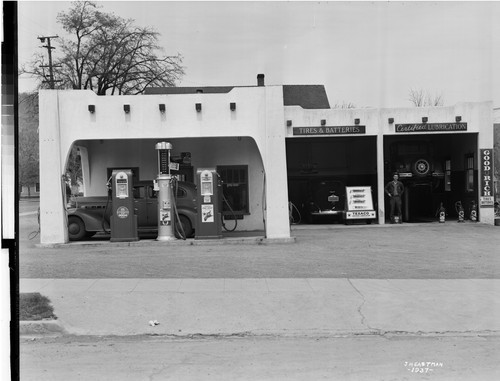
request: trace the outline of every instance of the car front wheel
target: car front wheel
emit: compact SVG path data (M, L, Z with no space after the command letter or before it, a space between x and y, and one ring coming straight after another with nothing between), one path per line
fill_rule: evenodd
M184 215L179 215L179 218L182 225L182 227L184 231L185 237L188 238L192 237L193 233L194 233L192 225L189 219L189 218Z
M85 225L83 221L79 218L74 216L70 216L68 219L68 231L69 239L72 241L77 241L82 240L85 236L86 238L87 233L85 229Z

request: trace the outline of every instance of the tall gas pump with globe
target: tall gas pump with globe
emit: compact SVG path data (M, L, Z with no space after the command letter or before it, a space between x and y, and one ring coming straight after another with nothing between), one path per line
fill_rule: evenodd
M172 148L172 144L165 142L158 142L155 147L158 152L158 165L159 171L157 179L158 191L158 241L167 241L175 239L174 231L173 204L173 198L171 182L172 178L170 171L170 152Z

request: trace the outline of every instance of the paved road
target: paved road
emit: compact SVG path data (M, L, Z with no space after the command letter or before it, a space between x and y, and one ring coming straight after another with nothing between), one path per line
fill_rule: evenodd
M99 380L114 381L168 380L183 381L236 381L241 380L282 381L350 380L354 381L407 380L491 381L500 379L500 368L498 364L500 337L431 337L387 336L381 337L315 338L299 337L287 338L261 337L218 337L175 340L162 337L141 336L137 337L68 337L23 340L21 347L21 381L76 381Z

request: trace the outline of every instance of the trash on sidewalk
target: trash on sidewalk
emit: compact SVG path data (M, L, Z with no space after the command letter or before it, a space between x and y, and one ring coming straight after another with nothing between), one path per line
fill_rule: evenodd
M155 326L161 324L156 320L150 320L149 323L150 326Z

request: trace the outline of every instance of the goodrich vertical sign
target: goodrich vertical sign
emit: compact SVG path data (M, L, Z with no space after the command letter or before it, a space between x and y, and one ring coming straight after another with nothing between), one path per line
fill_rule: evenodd
M481 173L480 174L480 206L494 206L494 197L492 189L493 187L493 149L481 149L480 152Z

